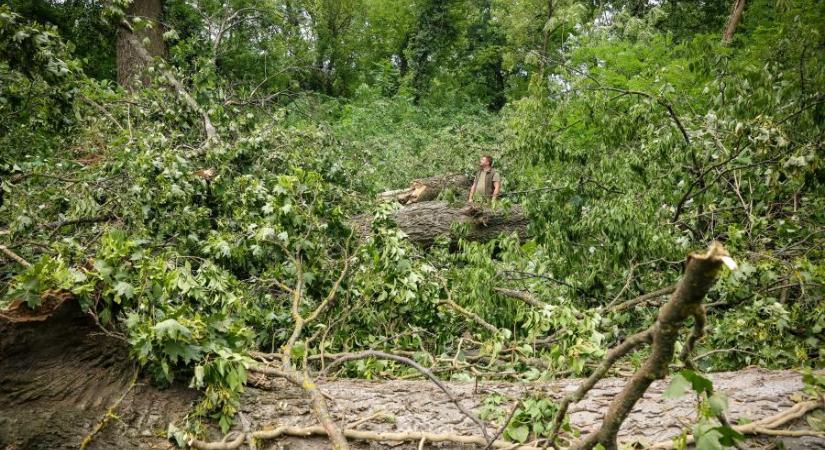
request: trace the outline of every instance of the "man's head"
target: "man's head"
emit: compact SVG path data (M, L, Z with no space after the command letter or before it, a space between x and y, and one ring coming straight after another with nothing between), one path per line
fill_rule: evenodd
M493 158L489 155L485 155L480 158L479 165L480 169L486 169L492 167L493 163Z

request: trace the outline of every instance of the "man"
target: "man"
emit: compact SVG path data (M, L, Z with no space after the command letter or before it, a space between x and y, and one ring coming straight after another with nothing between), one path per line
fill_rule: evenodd
M499 195L501 182L500 176L496 170L492 168L493 160L491 156L485 155L479 160L479 169L469 193L468 202L474 202L477 193L481 200L490 200L495 201Z

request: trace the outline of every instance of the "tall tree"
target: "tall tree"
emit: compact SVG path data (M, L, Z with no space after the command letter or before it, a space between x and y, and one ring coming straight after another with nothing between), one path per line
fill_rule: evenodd
M165 57L167 53L167 48L163 38L163 28L160 21L163 11L162 0L135 0L125 9L126 19L134 24L132 31L122 26L118 31L117 42L117 79L120 84L131 90L140 84L146 85L150 81L144 73L149 63L141 57L134 45L136 41L131 36L137 37L137 41L142 44L151 57Z
M735 0L733 4L729 18L723 34L722 42L726 44L731 42L737 26L741 19L745 6L746 0Z

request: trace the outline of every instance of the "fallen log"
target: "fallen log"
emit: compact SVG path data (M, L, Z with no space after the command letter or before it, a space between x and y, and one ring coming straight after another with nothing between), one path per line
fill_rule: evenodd
M520 206L515 205L508 209L496 210L474 204L454 206L442 201L430 201L413 204L402 208L394 213L393 218L398 226L408 237L411 242L426 247L431 246L439 236L448 236L455 239L460 236L472 241L485 242L504 234L516 233L521 239L528 237L528 219ZM371 232L372 216L362 215L353 219L354 229L360 236L366 236Z
M33 310L16 300L9 309L0 310L0 449L59 449L68 448L127 449L150 448L166 440L155 435L160 430L164 434L169 423L188 414L197 392L178 385L165 390L156 389L144 380L138 382L136 366L129 354L127 343L101 330L92 318L82 311L76 299L66 292L48 292L43 295L42 305Z
M177 385L161 391L144 380L133 383L134 372L125 343L102 333L72 298L52 296L35 312L21 308L0 311L0 448L50 449L77 448L84 442L91 449L124 449L171 448L165 432L168 424L179 420L188 412L198 393ZM445 402L443 390L429 381L320 380L317 388L334 399L329 412L342 426L354 449L415 449L423 437L429 443L443 439L441 449L466 449L469 442L479 448L484 441L476 425L450 402ZM300 388L285 380L269 378L267 389L247 388L241 401L242 414L250 420L247 428L240 423L234 429L261 430L259 437L295 450L330 448L325 432L310 413L311 403ZM728 394L732 420L749 419L754 425L753 433L769 434L762 430L775 414L795 413L808 403L793 403L804 387L800 374L792 371L771 371L752 368L741 371L708 375L717 390ZM696 398L666 399L661 395L669 383L657 380L632 411L619 433L620 442L650 444L669 440L695 419ZM505 398L504 410L529 393L558 401L563 394L576 388L579 380L561 380L540 383L472 382L444 382L467 410L477 414L489 395L496 393ZM627 380L612 378L601 380L584 400L570 408L571 424L583 432L594 431L613 397L620 392ZM825 438L797 436L801 431L778 431L771 439L782 440L786 448L819 448ZM203 438L219 439L222 435L214 430ZM392 440L404 442L399 446L385 443ZM801 445L803 439L814 443L809 447Z
M441 192L450 188L462 191L468 191L473 181L467 176L459 174L447 174L413 180L408 188L386 191L378 194L377 199L387 201L396 201L404 205L434 200Z

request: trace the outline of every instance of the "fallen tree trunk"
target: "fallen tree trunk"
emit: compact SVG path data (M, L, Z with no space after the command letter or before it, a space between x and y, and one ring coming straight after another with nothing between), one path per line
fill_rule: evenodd
M91 449L124 449L171 448L166 436L167 425L184 417L198 393L180 386L159 390L145 381L134 382L134 366L130 363L126 343L102 333L72 298L46 298L45 307L33 312L22 309L0 311L0 449L54 449L77 448L85 441ZM321 380L317 387L332 399L329 414L344 427L353 449L416 449L422 437L428 443L441 440L442 449L480 448L482 441L477 425L445 398L443 390L429 381ZM312 406L301 388L281 379L261 379L256 384L266 389L247 387L240 404L250 430L262 430L260 437L294 450L330 448L326 435L310 412ZM708 375L717 390L728 394L730 419L748 418L761 427L761 419L798 408L791 399L805 387L799 373L791 371L771 371L753 368L741 371ZM668 382L655 381L644 397L638 402L619 432L620 443L668 441L695 419L695 398L666 399L661 396ZM577 387L579 380L560 380L546 383L466 382L443 382L467 410L476 414L494 392L506 399L501 409L508 410L514 401L529 394L556 399ZM584 400L570 407L571 424L583 432L595 431L612 398L621 391L627 380L613 378L601 380ZM777 438L788 448L817 448L825 441L823 437L795 436L786 432ZM215 429L209 437L216 439L222 435ZM403 445L385 443L392 440L403 441ZM379 439L372 443L361 440Z
M527 238L529 221L520 207L516 205L508 210L494 210L472 204L461 206L451 206L446 202L432 201L413 204L396 211L393 217L399 228L406 234L411 242L426 247L431 246L439 236L448 236L454 238L463 237L471 241L486 242L502 234L516 233L522 239ZM359 235L364 236L369 234L373 217L364 215L354 218L354 228Z
M390 201L396 201L404 205L434 200L441 192L450 188L462 191L468 191L473 181L468 176L457 174L448 174L413 180L408 188L401 189L382 192L377 196L379 200Z
M171 421L180 419L187 413L197 392L176 385L162 392L145 382L136 383L137 369L122 338L104 333L90 316L83 313L77 301L68 293L46 292L41 305L33 311L17 301L10 309L0 310L0 449L113 448L129 449L150 448L160 440L154 434L158 429L164 431ZM114 422L129 424L117 433L110 432Z

